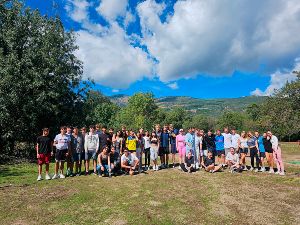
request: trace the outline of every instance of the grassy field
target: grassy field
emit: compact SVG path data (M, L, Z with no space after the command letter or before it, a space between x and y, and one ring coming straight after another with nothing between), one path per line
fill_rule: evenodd
M135 224L300 224L300 178L297 174L300 170L300 166L287 163L300 160L300 147L296 144L283 143L282 146L287 174L285 177L263 173L245 172L241 174L232 174L227 171L211 174L202 171L192 174L187 174L175 169L170 169L133 176L125 176L109 178L101 178L92 175L56 180L37 182L36 164L0 165L0 224ZM53 171L53 164L50 170Z

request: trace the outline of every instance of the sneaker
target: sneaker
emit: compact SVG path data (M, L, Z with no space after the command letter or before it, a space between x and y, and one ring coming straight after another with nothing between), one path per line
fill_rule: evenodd
M45 178L47 180L51 180L51 178L48 173L47 175L46 173Z
M264 166L263 168L261 168L260 172L266 172L266 170Z
M97 175L97 173L95 172L93 172L93 175Z
M41 181L42 180L42 176L40 175L38 175L37 181Z
M248 171L248 170L247 166L243 166L243 171Z
M281 173L278 171L274 173L277 174L277 175Z
M173 162L173 168L175 168L175 164Z
M54 179L58 179L60 177L56 174L53 174L55 175L51 178Z
M251 166L251 169L250 167L249 171L253 171L254 168Z
M109 178L112 178L112 174L110 172L109 174Z
M279 175L284 176L285 176L285 172L280 172Z
M271 174L274 174L274 169L273 168L269 170L270 175Z
M259 169L257 167L254 172L259 172Z
M71 172L69 176L72 177L74 177L74 174Z
M85 176L89 175L89 172L85 172Z
M69 176L71 173L72 172L68 169L66 173L66 176Z
M154 164L153 169L153 171L156 171L156 166Z
M62 173L61 175L60 173L59 178L64 179L65 177Z
M80 176L82 174L78 173L77 172L76 176Z

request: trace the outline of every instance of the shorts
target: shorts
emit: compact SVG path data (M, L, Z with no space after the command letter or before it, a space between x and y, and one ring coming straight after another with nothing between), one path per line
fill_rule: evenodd
M226 156L225 155L225 150L217 150L216 153L217 151L217 156L220 157L222 155Z
M273 154L271 153L273 153L273 149L265 149L265 152Z
M162 150L163 154L170 154L169 146L165 147L162 147Z
M248 148L240 148L239 151L240 155L242 152L244 154L248 154Z
M171 144L171 152L172 154L176 154L177 153L176 144L174 143L175 144Z
M260 158L266 158L266 156L265 152L260 152Z
M85 152L85 160L89 160L92 159L93 160L97 160L97 157L96 150L87 150L89 151Z
M72 158L72 162L81 161L81 159L82 153L80 153L74 152L72 156L73 160Z
M66 149L62 149L64 150L57 150L55 156L55 158L56 162L63 161L67 160L66 159L66 155L68 152L68 150Z
M131 153L136 153L136 150L127 150Z
M152 161L157 160L158 156L158 151L157 147L151 147L150 150L150 156L151 160L154 160Z
M164 154L164 147L162 147L160 146L158 150L158 154L159 156L163 156Z
M81 156L80 160L85 160L85 152L83 152L85 151L81 152Z
M38 164L38 165L49 164L51 156L51 153L42 154L44 153L40 154L39 153Z

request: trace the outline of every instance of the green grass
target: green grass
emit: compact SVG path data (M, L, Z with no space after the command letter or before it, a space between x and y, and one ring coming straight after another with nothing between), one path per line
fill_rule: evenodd
M211 174L202 171L192 174L186 174L175 169L170 169L133 176L125 176L109 178L101 178L92 175L56 180L36 182L37 169L35 164L4 165L0 166L0 224L134 224L300 224L300 178L294 173L300 170L300 166L286 164L287 176L284 177L273 175L250 172L239 174L231 174L226 171L221 173ZM297 158L300 154L297 145L283 144L283 152L289 157L293 156ZM50 170L53 171L53 163Z

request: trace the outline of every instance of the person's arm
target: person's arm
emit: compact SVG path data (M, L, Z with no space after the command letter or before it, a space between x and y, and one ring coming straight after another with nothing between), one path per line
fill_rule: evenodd
M241 142L239 137L238 140L238 148L241 148Z
M98 155L98 163L101 168L102 166L102 164L101 153Z
M97 136L96 141L96 152L99 152L100 142L99 135L95 135Z
M39 150L39 142L38 144L39 141L37 139L36 147L37 159L39 158L39 152L38 154Z
M85 140L84 143L84 151L87 152L87 135L85 135L84 140Z
M259 154L258 140L259 139L256 139L255 144L256 148L257 148Z
M176 148L178 151L178 137L177 135L175 141L176 139Z
M111 165L110 154L108 154L108 167L110 173L111 171Z

